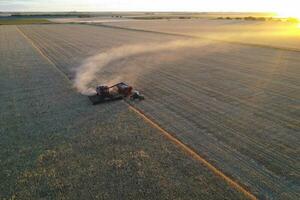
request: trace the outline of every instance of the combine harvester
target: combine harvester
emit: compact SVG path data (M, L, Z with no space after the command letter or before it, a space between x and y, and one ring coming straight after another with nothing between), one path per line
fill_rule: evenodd
M139 92L140 91L133 90L132 86L127 85L126 83L121 82L119 83L109 87L103 85L96 87L96 94L91 96L89 96L89 98L93 105L94 105L110 101L119 100L127 98L130 98L130 100L136 100L134 99L142 100L144 99L144 95L143 97Z

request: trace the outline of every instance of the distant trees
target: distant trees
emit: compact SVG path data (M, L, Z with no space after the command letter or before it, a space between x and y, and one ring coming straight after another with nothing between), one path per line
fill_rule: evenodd
M300 22L299 19L295 18L281 18L265 17L255 17L251 16L243 17L232 17L226 16L228 17L217 17L218 20L239 20L256 21L278 21L294 23L298 23Z
M300 22L299 19L295 18L290 18L292 17L286 19L288 20L285 21L289 22L294 23L299 23Z

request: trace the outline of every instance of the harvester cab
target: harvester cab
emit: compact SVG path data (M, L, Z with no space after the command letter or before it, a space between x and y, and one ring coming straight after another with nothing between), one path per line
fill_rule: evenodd
M97 104L109 101L119 100L124 99L128 97L132 100L138 99L139 100L143 100L144 98L137 90L133 91L132 92L133 88L127 84L123 82L121 82L110 87L102 85L97 87L96 88L96 94L91 96L89 96L89 98L94 105Z

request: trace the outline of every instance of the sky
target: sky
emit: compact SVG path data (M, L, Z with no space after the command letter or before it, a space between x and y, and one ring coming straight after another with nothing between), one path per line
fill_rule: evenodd
M226 11L241 12L276 12L283 15L300 16L300 0L0 0L0 11L196 11L198 12L205 11L228 12Z

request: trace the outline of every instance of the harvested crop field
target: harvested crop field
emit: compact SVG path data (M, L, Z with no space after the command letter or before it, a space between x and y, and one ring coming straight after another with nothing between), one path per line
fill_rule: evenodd
M121 57L102 67L91 86L110 80L122 80L135 85L146 97L145 101L133 103L133 106L141 111L148 117L260 199L299 199L299 172L300 166L299 153L299 89L300 83L299 52L268 48L235 44L201 39L194 39L162 33L154 33L98 26L80 25L30 25L26 26L0 26L1 52L1 75L1 97L1 114L1 144L1 161L1 179L7 180L0 190L6 198L16 194L30 198L50 196L71 198L79 195L89 195L100 198L151 198L154 192L157 198L208 199L231 199L246 198L205 167L197 162L160 134L160 130L156 129L130 110L125 102L118 102L92 107L86 97L77 93L71 85L76 76L76 69L90 56L108 51L112 48L127 45L139 45L144 50Z
M232 188L222 179L216 176L203 165L190 157L164 138L158 131L129 109L125 102L117 102L96 107L92 106L85 96L80 95L72 87L70 80L37 51L30 42L23 37L16 26L1 26L0 30L1 58L0 68L1 74L0 79L1 87L0 92L1 98L0 161L0 199L7 199L102 199L153 199L154 196L161 199L172 199L176 198L185 199L245 199L244 195Z
M280 22L251 21L239 20L193 19L195 20L158 20L138 21L116 22L100 23L106 25L134 29L179 34L197 37L216 39L221 40L238 42L280 48L291 49L300 51L300 26L294 23Z

